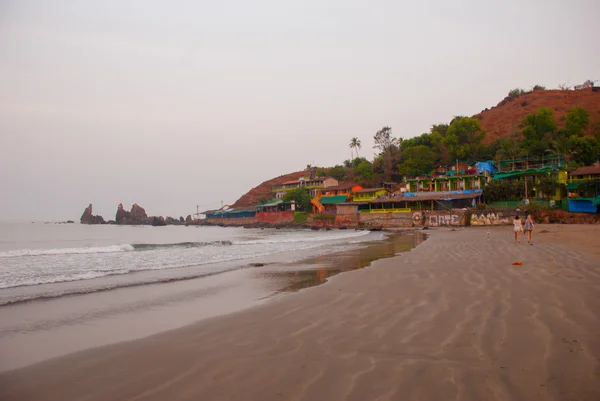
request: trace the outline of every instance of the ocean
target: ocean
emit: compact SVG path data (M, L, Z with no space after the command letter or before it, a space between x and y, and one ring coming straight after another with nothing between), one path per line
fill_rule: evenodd
M421 233L391 235L387 233L355 230L251 229L227 227L169 226L165 227L62 224L4 224L0 225L0 371L13 369L80 350L138 338L188 325L201 320L238 311L311 286L322 284L335 274L367 266L374 260L409 250L423 239Z
M98 290L104 291L123 286L150 284L166 280L188 279L224 273L233 269L254 267L244 262L261 256L270 261L270 256L284 252L303 251L294 257L304 257L320 251L332 251L339 250L351 244L382 239L384 235L367 231L341 230L329 231L254 229L214 227L193 227L171 226L164 227L63 224L4 224L0 225L0 305L31 300L38 298L48 298ZM118 280L97 280L109 276L120 276ZM161 274L138 274L150 271Z

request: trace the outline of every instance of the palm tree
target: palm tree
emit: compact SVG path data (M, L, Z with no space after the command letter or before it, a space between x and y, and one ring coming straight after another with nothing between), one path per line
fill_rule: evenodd
M570 138L564 135L559 135L555 140L551 141L550 145L550 149L546 151L563 157L566 165L568 165L571 158L573 156L577 153L574 145Z
M358 154L358 149L362 148L361 147L361 142L357 137L353 137L351 140L349 147L355 150L357 158L359 157Z
M499 161L505 159L512 160L513 169L515 168L515 164L514 160L520 155L520 150L519 143L515 137L507 137L509 138L504 138L499 141L499 148L496 155L496 159Z

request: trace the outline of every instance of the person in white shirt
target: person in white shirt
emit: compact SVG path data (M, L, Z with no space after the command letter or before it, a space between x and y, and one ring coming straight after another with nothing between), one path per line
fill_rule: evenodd
M514 220L513 225L514 223L514 230L515 242L516 240L519 244L520 243L521 233L523 232L523 228L522 223L519 216L517 215Z

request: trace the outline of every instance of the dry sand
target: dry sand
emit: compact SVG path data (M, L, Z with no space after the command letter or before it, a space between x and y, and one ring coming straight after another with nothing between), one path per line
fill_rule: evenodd
M326 284L269 302L265 305L140 340L84 351L0 375L0 400L12 400L342 400L600 400L600 260L598 253L600 227L538 225L534 245L514 244L510 227L493 228L491 240L487 240L485 228L429 230L431 237L414 250L391 259L379 260L370 268L339 275ZM518 260L523 266L511 265Z

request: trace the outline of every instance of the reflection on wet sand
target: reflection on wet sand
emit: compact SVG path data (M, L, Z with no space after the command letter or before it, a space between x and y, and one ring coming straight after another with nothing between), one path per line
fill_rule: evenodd
M339 253L322 255L308 259L290 265L286 268L281 270L270 270L259 273L259 276L271 281L273 290L277 293L292 292L325 283L328 278L343 272L359 269L369 266L375 260L392 257L400 253L409 251L426 239L426 235L419 231L415 231L408 234L393 234L383 241L368 243L367 246Z

